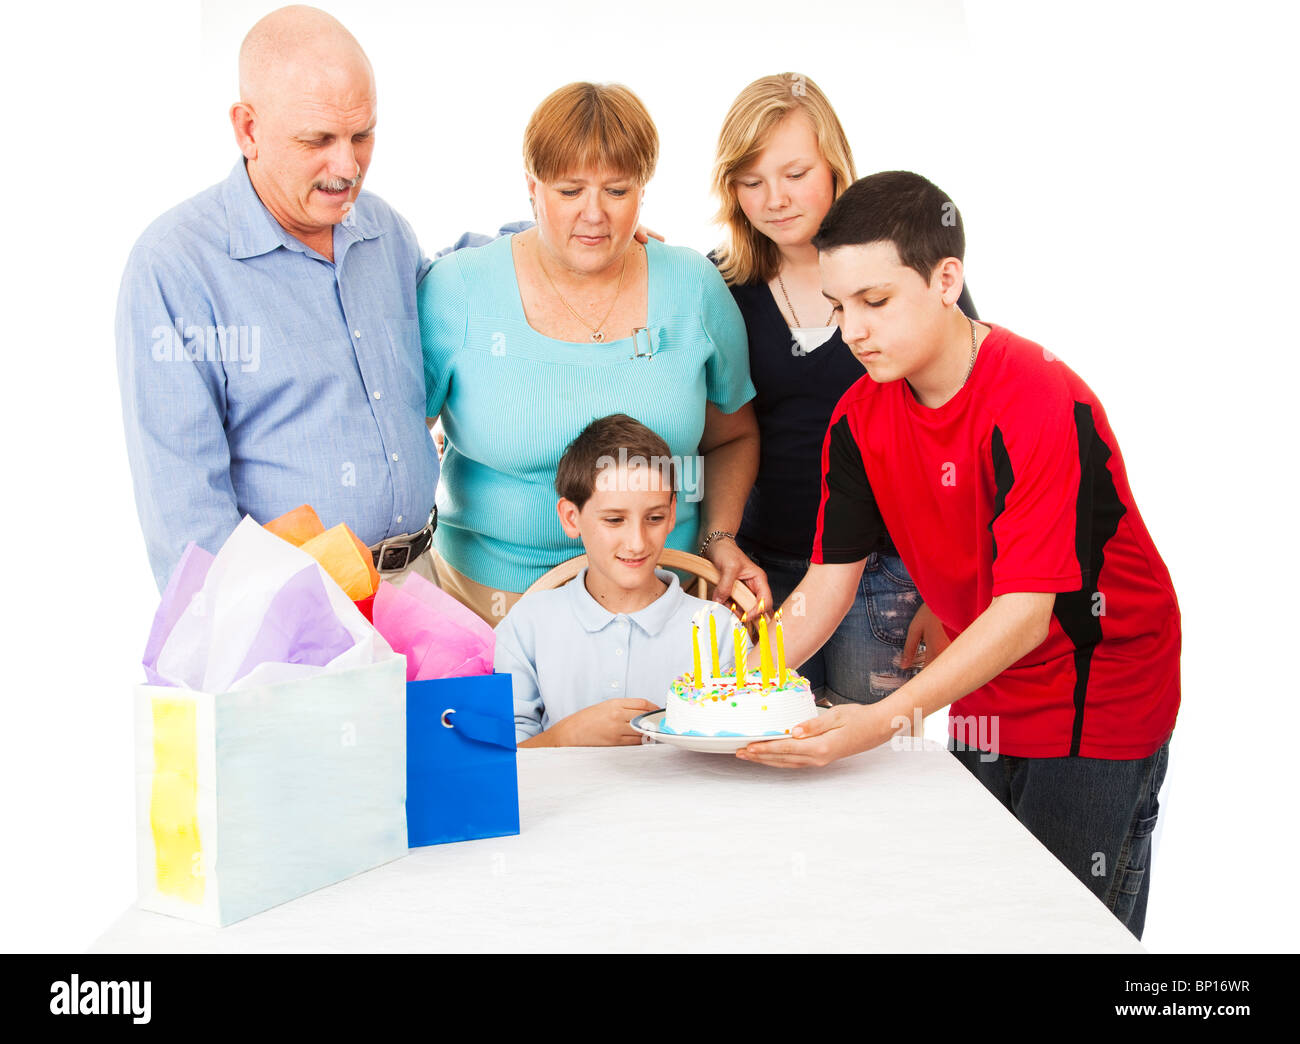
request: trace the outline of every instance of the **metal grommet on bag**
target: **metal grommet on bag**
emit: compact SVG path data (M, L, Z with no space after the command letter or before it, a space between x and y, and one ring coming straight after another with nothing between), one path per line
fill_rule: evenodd
M448 720L448 716L455 713L455 708L447 708L442 714L440 719L443 726L450 729L454 727Z

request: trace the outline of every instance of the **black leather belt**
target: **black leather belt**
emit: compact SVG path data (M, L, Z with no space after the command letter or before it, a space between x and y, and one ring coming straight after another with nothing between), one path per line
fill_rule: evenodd
M376 569L381 572L394 572L403 570L431 546L433 533L437 524L437 511L436 506L431 511L428 524L417 533L405 536L386 539L370 548Z

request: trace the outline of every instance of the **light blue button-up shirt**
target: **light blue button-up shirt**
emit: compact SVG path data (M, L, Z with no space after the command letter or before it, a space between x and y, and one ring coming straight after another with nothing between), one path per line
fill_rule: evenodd
M670 586L655 602L632 614L613 613L599 605L585 588L585 567L573 581L558 589L536 592L520 600L496 628L494 671L512 675L517 743L525 741L579 710L611 698L639 698L662 707L671 681L692 668L692 617L702 608L717 614L721 671L734 667L731 632L733 618L723 606L685 593L676 574L658 569L655 574ZM707 646L706 631L701 636L702 657ZM707 657L701 665L709 670Z
M227 179L162 215L143 234L129 256L119 295L116 334L124 424L138 510L156 580L161 589L189 540L215 553L245 513L263 523L305 502L314 506L326 528L345 521L367 545L424 527L434 501L440 463L425 422L425 384L415 294L428 265L408 224L381 199L363 190L347 219L333 229L333 263L286 232L260 202L240 158Z

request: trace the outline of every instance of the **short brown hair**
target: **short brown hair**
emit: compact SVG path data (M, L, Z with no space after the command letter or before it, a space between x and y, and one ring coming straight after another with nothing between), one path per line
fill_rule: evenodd
M557 467L555 486L558 495L582 508L595 491L600 474L607 468L625 463L631 467L658 467L662 471L667 487L676 493L676 468L667 442L651 429L628 415L614 414L594 420L568 445Z
M630 177L643 187L653 175L657 162L659 143L657 130L641 100L624 85L577 82L557 89L535 109L524 134L523 155L526 172L541 182L550 182L583 170L605 168Z
M902 265L919 273L928 285L937 265L947 257L964 260L965 239L960 213L948 195L921 175L906 171L887 171L867 176L853 184L831 207L811 243L820 251L825 252L844 246L855 246L888 241L895 247Z

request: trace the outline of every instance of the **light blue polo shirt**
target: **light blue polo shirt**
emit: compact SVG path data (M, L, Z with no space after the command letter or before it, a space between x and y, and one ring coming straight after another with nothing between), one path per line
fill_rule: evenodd
M585 587L585 567L572 582L558 589L536 592L520 600L497 626L494 671L512 675L517 743L531 738L571 714L611 698L640 698L662 707L671 681L692 668L692 617L702 608L717 614L721 670L733 667L730 615L722 605L685 593L676 574L657 568L656 575L670 586L655 602L632 614L612 613L598 604Z

